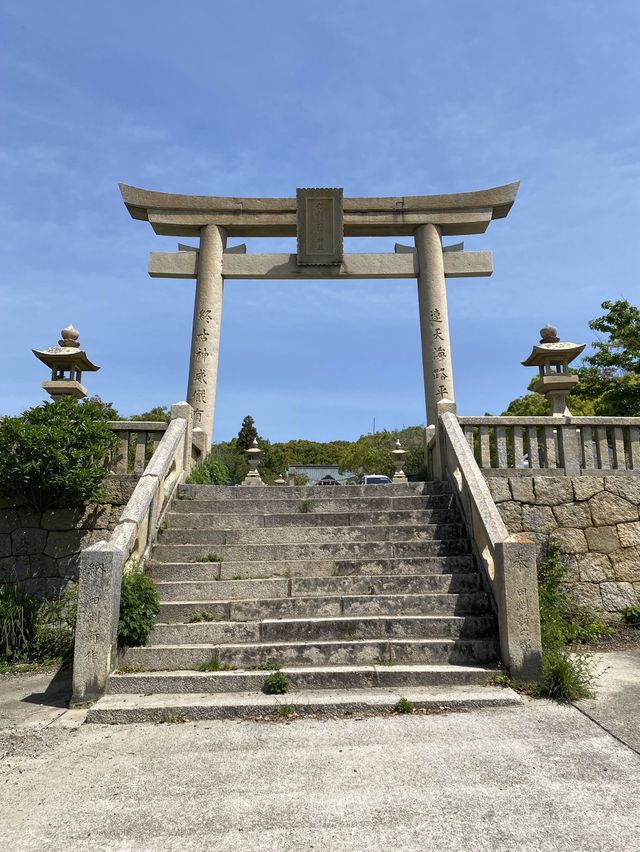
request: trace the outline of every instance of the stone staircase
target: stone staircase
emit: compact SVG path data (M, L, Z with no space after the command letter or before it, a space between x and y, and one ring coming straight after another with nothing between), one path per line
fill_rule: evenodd
M379 486L233 488L182 485L146 567L159 589L161 603L158 621L145 647L130 648L120 655L119 670L110 677L110 692L89 710L89 721L157 721L174 715L191 719L263 714L281 703L305 712L391 708L400 695L411 699L416 707L467 706L518 702L512 691L486 686L496 672L498 653L497 626L474 563L467 535L445 482ZM287 695L267 696L261 692L266 677L279 666L290 684Z

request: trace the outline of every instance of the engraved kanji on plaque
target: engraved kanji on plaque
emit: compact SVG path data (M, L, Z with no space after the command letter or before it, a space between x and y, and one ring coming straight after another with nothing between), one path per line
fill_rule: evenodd
M336 265L341 263L343 259L343 188L326 188L310 189L297 189L297 265Z

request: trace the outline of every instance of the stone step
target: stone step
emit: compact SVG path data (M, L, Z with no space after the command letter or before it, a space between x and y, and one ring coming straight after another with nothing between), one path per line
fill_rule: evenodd
M154 561L167 562L205 562L217 556L221 561L265 561L335 559L422 557L429 556L452 556L469 552L469 541L465 538L417 541L400 541L334 542L330 543L294 544L231 545L157 544L153 547L151 556Z
M485 614L489 613L488 599L485 593L477 591L450 594L436 591L422 594L339 596L255 599L251 600L209 600L164 602L160 604L159 620L164 623L186 623L195 615L206 613L206 617L221 621L245 622L264 619L336 617L342 616L385 615L389 616L412 615L450 615Z
M212 562L196 563L188 562L164 563L149 561L145 570L155 581L222 580L305 576L336 576L366 574L426 574L468 572L474 572L474 560L472 554L463 555L404 558L337 560L307 560Z
M292 526L311 527L334 527L351 526L356 527L377 525L382 526L421 526L427 524L459 523L459 515L454 508L443 507L430 509L366 511L352 512L307 512L266 514L218 513L171 511L166 516L168 529L222 529L233 530Z
M474 665L456 666L446 664L426 665L299 667L283 667L282 671L289 681L291 690L369 689L402 687L407 688L430 686L479 686L488 684L499 672L497 668ZM110 690L113 695L132 694L212 694L260 691L270 671L264 670L209 672L177 671L122 673L112 674L110 678ZM275 696L286 702L287 695Z
M445 481L400 484L374 485L363 486L359 485L325 487L321 486L273 486L253 487L194 485L186 484L178 487L178 500L194 499L198 500L207 499L241 500L252 499L268 499L285 501L307 499L324 499L327 492L332 499L367 498L382 496L401 496L450 494L450 486Z
M157 624L148 638L146 646L167 645L224 644L286 642L308 642L338 640L353 640L419 638L464 638L471 639L493 637L496 629L495 619L488 615L448 616L403 616L358 616L335 618L315 618L268 620L239 623L230 622L208 622L188 624Z
M161 601L214 601L325 596L364 595L373 597L384 594L423 594L429 592L463 592L480 590L479 574L475 573L457 573L453 574L415 575L350 575L339 577L306 577L205 581L177 581L156 583Z
M288 500L277 500L266 498L238 499L186 499L174 501L171 508L173 513L202 514L286 514L305 515L303 514L391 511L410 511L430 509L447 509L455 506L455 501L451 494L439 494L435 495L391 496L364 497L360 498L347 497L340 499L325 496L305 500L301 498Z
M158 539L159 545L200 545L212 548L219 545L304 544L321 544L395 541L399 542L449 540L460 538L464 535L464 526L460 523L413 526L340 526L330 527L296 526L247 529L178 529L172 528L160 531Z
M368 715L394 712L395 705L402 698L411 702L416 710L442 712L480 709L490 707L518 706L523 700L512 690L499 687L468 687L461 686L437 687L382 689L331 691L322 692L304 691L272 696L256 693L190 694L154 694L150 695L120 694L105 695L88 712L86 721L90 723L121 724L249 718L280 718L286 715L337 716Z
M119 654L119 666L127 668L140 668L148 671L197 669L202 665L213 660L219 665L242 669L258 666L263 667L274 662L284 666L369 665L388 661L404 664L429 664L442 663L457 664L494 662L499 652L495 639L408 639L315 641L311 642L276 642L253 644L172 645L128 648Z

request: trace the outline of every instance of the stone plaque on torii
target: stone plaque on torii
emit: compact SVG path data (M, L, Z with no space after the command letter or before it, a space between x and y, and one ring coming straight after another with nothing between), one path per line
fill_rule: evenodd
M151 191L120 184L124 202L133 219L147 220L158 235L200 237L199 249L178 244L178 252L150 252L148 270L151 277L196 278L196 286L187 399L194 409L194 419L211 439L214 418L223 288L223 279L342 279L417 278L427 424L436 423L438 401L454 397L445 279L492 275L491 251L465 252L461 243L442 247L442 236L484 233L492 220L505 217L514 203L519 182L481 191L443 195L366 198L344 198L342 188L299 189L295 198L251 198L179 195ZM394 253L343 253L343 236L394 236L414 238L414 246L396 245ZM297 237L297 254L250 254L243 245L226 248L227 237Z

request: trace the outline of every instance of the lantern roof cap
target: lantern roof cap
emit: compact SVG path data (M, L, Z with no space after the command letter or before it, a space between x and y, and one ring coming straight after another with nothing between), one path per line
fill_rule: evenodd
M96 371L101 369L89 359L84 350L80 349L79 338L79 332L72 324L62 329L61 336L57 346L50 347L42 350L35 349L31 350L37 358L51 368L72 364L82 371Z

